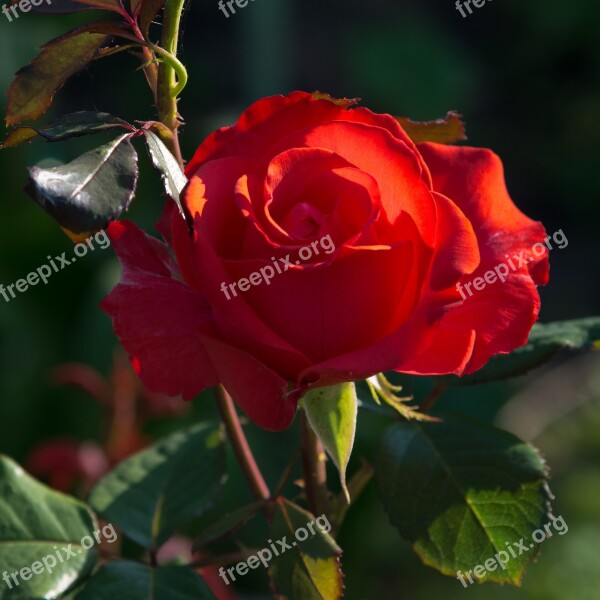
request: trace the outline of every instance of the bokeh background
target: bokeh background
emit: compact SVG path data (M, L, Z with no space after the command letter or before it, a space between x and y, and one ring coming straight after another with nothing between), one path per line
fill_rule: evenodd
M600 115L600 52L597 25L600 20L600 5L594 0L493 0L463 19L451 0L256 0L227 19L217 8L217 0L192 0L184 20L182 58L192 76L179 107L186 122L181 139L185 157L216 127L233 123L245 105L262 96L299 89L324 91L339 97L361 97L365 105L377 111L423 119L437 118L453 108L464 115L470 145L492 147L503 159L510 193L524 213L543 222L549 233L562 229L570 245L551 253L551 282L541 293L543 323L599 314L598 250ZM530 568L521 589L486 584L465 589L456 581L421 565L410 548L388 524L372 485L352 509L340 535L349 600L395 599L590 600L600 598L600 376L598 355L579 354L558 359L551 365L517 381L456 391L444 398L441 405L497 423L536 443L551 465L555 510L570 525L568 534L545 541L540 560ZM87 364L107 377L112 372L117 341L98 303L117 280L119 268L111 249L97 250L7 304L0 296L0 451L28 466L40 445L50 440L107 444L106 411L85 392L56 383L56 367L72 362ZM0 283L11 284L64 250L71 254L71 241L23 192L27 166L64 163L103 140L96 138L52 145L40 141L0 153ZM102 61L68 83L44 119L81 109L107 111L131 120L153 118L152 100L134 57L119 55ZM0 106L4 114L5 94L15 71L33 58L39 45L84 21L85 15L53 16L28 14L11 24L0 14ZM250 429L250 437L272 486L294 450L297 429L278 436ZM147 441L199 418L215 416L211 394L204 394L183 414L149 410L138 433ZM143 158L140 189L129 216L150 232L163 204L158 177ZM360 458L372 459L385 419L363 412L351 470L358 467ZM222 503L204 518L206 522L250 495L231 460L231 479ZM263 598L267 579L263 571L246 576L238 590L239 598ZM254 522L244 531L244 542L260 546L266 538L263 525ZM403 378L408 391L422 399L430 383ZM45 461L68 461L57 451Z

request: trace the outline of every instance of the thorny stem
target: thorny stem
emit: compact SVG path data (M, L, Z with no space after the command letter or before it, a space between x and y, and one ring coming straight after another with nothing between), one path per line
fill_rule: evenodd
M235 455L247 479L254 494L258 500L268 500L272 497L270 491L259 469L242 428L232 399L222 385L215 387L215 394L220 412Z
M149 47L152 51L156 52L175 72L177 80L177 84L171 90L171 97L176 100L187 84L188 79L188 75L184 65L173 55L166 51L162 48L153 44L149 45Z
M326 457L323 447L319 439L313 430L304 411L302 411L301 432L302 461L307 502L309 509L315 516L326 515L330 515L329 496L327 488Z
M176 59L178 43L180 22L185 0L166 0L160 50L156 46L152 47L162 58L158 71L157 98L157 106L160 121L172 132L173 136L163 140L169 148L179 163L183 168L183 161L180 148L177 129L181 125L177 108L177 97L185 85L188 76L183 65Z
M144 64L142 68L146 77L147 82L153 93L155 104L158 100L158 69L154 59L154 56L152 52L146 45L141 48L141 54Z
M177 52L180 22L185 0L167 0L165 6L161 43L161 47L149 44L150 49L162 58L158 71L157 96L157 106L160 120L172 133L168 136L161 137L183 169L183 161L178 138L179 116L177 108L177 99L187 82L188 77L185 67L176 57ZM235 455L255 497L259 500L270 500L271 493L257 464L241 425L232 399L223 386L219 385L214 390L220 412Z

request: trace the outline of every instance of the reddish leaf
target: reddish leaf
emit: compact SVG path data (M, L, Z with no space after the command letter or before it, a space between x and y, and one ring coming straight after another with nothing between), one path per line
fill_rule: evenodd
M237 600L238 597L232 589L224 582L222 577L219 574L217 567L207 567L199 570L201 576L214 595L217 600Z
M313 98L319 100L327 100L331 102L337 106L343 109L347 109L360 102L360 98L356 98L348 99L349 98L338 99L334 98L329 94L316 91L312 93Z
M90 366L78 363L67 363L55 369L52 374L53 381L58 385L70 385L81 389L86 392L102 405L108 406L112 403L113 395L113 390L111 385L103 376Z
M139 14L140 9L144 1L145 0L130 0L130 9L132 14L135 15Z
M81 111L57 118L48 126L42 129L38 129L30 127L19 127L9 133L4 143L0 145L0 149L10 148L29 141L38 135L50 142L55 142L77 137L99 133L118 128L126 129L133 132L135 128L124 121L107 113L103 113L88 111Z
M16 146L21 144L32 140L38 135L38 131L32 128L28 127L20 127L10 132L4 142L0 145L0 149L4 149Z
M109 10L117 12L120 14L126 14L121 5L119 0L48 0L42 3L38 6L31 6L31 10L34 12L54 14L61 14L72 13L91 9L102 10ZM21 0L13 0L13 3L17 3Z
M120 0L74 0L81 4L89 6L91 8L103 10L110 10L115 11L121 13L125 12L121 4Z
M142 0L141 8L138 6L139 14L139 27L145 35L148 31L152 22L157 16L160 11L164 6L166 0ZM132 3L136 1L132 0Z
M99 49L110 41L113 33L100 33L99 24L92 24L74 30L46 44L31 64L19 70L8 92L7 125L13 125L27 119L35 119L45 112L50 105L54 95L70 77L85 68L96 56ZM117 29L112 23L107 30Z
M417 143L422 142L435 142L445 144L450 144L467 139L464 124L461 120L462 115L450 110L445 117L431 121L422 122L414 121L406 117L395 117L412 140Z
M95 443L80 443L66 439L56 438L39 444L27 457L27 469L35 476L47 482L51 487L64 492L73 492L75 484L82 484L86 493L109 469L109 462L103 450Z
M142 41L132 33L130 29L126 26L122 25L118 22L114 21L99 21L101 22L90 23L85 26L84 27L93 33L101 33L123 38L135 43L135 44L142 45Z

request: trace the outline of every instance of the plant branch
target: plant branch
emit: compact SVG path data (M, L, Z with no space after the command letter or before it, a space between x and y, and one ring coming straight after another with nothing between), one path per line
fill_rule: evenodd
M160 47L150 43L149 48L161 57L163 61L169 65L172 68L176 75L177 83L170 91L172 99L176 100L187 84L188 76L186 68L177 58L177 57Z
M288 464L284 470L277 485L275 490L274 497L277 498L283 494L284 488L292 474L293 470L300 455L300 449L297 449L294 453Z
M326 515L330 514L329 496L327 487L326 458L322 444L313 430L304 411L302 410L301 433L302 462L304 474L305 490L309 509L315 516Z
M163 140L183 168L183 161L179 144L178 133L178 128L181 124L177 107L177 97L187 80L187 74L184 67L176 57L177 53L180 22L185 0L166 0L161 40L161 54L162 60L158 68L157 106L160 121L167 126L172 133L172 138ZM154 51L158 52L157 47L153 47Z
M438 381L431 392L420 405L419 410L426 413L430 411L434 406L438 400L448 388L448 384L442 381Z
M272 497L270 491L259 469L248 443L242 428L232 399L222 385L215 387L215 394L220 412L224 423L236 457L246 477L255 496L259 500L268 500Z
M142 67L147 81L152 91L155 103L158 101L158 69L153 52L146 46L141 47L141 56L144 63Z

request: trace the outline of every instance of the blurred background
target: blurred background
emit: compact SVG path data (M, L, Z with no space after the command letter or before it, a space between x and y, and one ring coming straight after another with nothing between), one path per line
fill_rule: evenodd
M600 115L600 48L597 30L600 6L595 0L493 0L463 19L452 0L302 0L256 0L227 19L213 1L192 0L184 20L182 58L191 76L179 108L186 122L180 140L188 159L202 139L215 128L233 123L244 107L259 97L298 89L323 91L338 97L358 97L371 109L421 120L437 118L453 108L464 115L470 145L490 147L502 157L511 196L526 214L544 223L549 234L562 229L570 244L551 253L551 282L541 293L543 323L599 314L598 250ZM111 248L99 249L8 303L0 296L0 450L55 486L82 494L105 469L145 443L188 422L215 415L210 393L184 406L142 391L127 369L109 321L97 305L118 278L119 268ZM569 534L545 541L539 562L530 567L521 590L487 584L463 589L460 583L421 565L408 546L389 525L371 485L352 509L341 533L347 599L449 599L597 600L600 593L600 356L585 354L560 358L550 366L517 381L453 391L442 400L442 407L468 412L535 442L551 465L555 510L569 525ZM51 166L66 162L103 140L96 137L59 144L34 143L0 153L0 283L10 284L73 246L65 235L23 192L27 165ZM102 61L68 83L41 122L74 110L102 110L132 120L154 118L152 100L135 58L122 54ZM29 13L10 23L0 14L0 105L4 115L5 93L16 70L31 61L40 45L86 20L86 15L36 15ZM278 436L248 428L259 459L272 486L295 449L296 427ZM129 216L149 232L163 205L158 177L141 155L141 185ZM386 420L369 413L363 413L351 470L372 457ZM232 460L226 497L204 522L250 495ZM266 574L256 571L244 578L237 592L240 598L265 598ZM244 530L244 542L260 546L267 536L257 519ZM419 400L426 393L428 382L400 379Z

